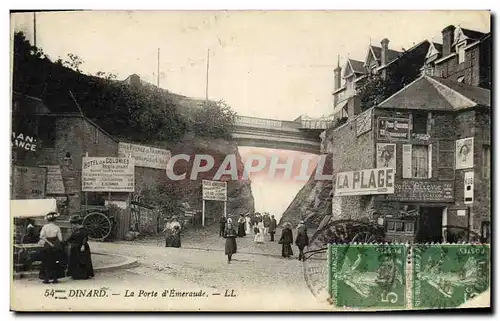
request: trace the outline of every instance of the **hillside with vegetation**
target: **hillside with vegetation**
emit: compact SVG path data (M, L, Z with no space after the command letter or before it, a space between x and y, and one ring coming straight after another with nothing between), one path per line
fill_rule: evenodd
M236 114L224 101L202 101L179 95L147 83L131 84L116 80L116 75L101 71L93 75L83 73L81 68L85 60L70 52L65 60L59 59L53 61L39 48L33 46L21 32L14 35L13 77L12 90L18 94L40 98L52 113L73 113L82 114L93 121L110 134L121 141L147 145L171 150L173 154L210 154L223 159L227 154L236 154L240 168L241 160L236 144L230 137ZM156 186L149 186L144 192L149 204L157 206L170 213L182 212L182 203L187 202L195 208L201 208L201 178L195 181L173 182L164 181ZM228 211L239 214L253 211L254 202L249 181L229 181L228 186Z

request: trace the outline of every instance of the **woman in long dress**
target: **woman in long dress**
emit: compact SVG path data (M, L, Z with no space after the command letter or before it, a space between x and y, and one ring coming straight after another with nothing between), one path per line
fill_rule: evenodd
M297 236L295 242L295 243L299 249L299 255L298 260L302 260L304 259L304 255L303 251L305 247L309 245L309 238L307 234L307 229L305 225L304 221L300 221L300 222L297 228Z
M236 253L237 251L237 246L236 239L237 235L236 231L233 226L231 218L230 220L229 218L224 231L224 238L226 239L225 246L225 255L227 255L228 259L228 264L230 264L232 257L232 255Z
M259 232L255 235L254 242L257 243L261 244L264 243L264 224L261 220L257 225L258 231Z
M177 218L175 215L165 226L164 232L166 233L166 247L171 247L180 248L181 246L181 226L179 222L178 223Z
M237 224L238 222L238 233L237 231L238 237L242 237L246 236L245 229L245 225L246 221L243 215L241 214L239 218Z
M293 255L293 253L291 245L293 242L293 233L291 229L291 224L289 223L285 223L283 227L282 234L278 244L282 244L282 255L284 258L288 258Z
M52 283L58 283L58 279L65 276L65 269L66 257L62 247L62 233L60 227L54 223L59 214L55 212L50 212L45 217L48 223L43 226L40 232L40 239L39 244L43 246L42 250L40 251L41 263L39 277L45 284Z
M88 232L85 227L82 226L82 219L80 215L75 215L69 218L72 225L72 233L66 242L70 247L70 252L68 264L68 271L67 275L76 280L82 280L94 277L93 263L92 265L90 248L88 244Z
M247 235L251 235L252 233L251 219L248 213L245 218L245 232Z

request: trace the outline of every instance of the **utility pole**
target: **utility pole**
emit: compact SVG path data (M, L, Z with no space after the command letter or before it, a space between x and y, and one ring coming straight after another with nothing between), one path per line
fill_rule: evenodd
M159 88L160 76L160 48L158 48L157 65L157 85Z
M36 48L36 12L33 12L33 23L34 39L34 45Z
M206 77L206 97L205 102L207 106L208 104L208 90L209 72L209 57L210 51L208 48L207 53L207 60Z

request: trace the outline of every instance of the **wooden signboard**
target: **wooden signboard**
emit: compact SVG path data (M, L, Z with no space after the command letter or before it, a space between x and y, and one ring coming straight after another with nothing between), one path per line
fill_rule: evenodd
M46 194L52 195L56 194L65 195L65 189L62 176L61 169L60 165L42 165L38 167L47 168L46 183Z
M11 199L41 199L45 198L46 169L37 167L13 166L12 179L12 188Z

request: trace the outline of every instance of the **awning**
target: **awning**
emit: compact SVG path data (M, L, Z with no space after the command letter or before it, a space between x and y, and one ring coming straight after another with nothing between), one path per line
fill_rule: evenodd
M10 200L10 210L11 216L16 217L37 217L44 216L50 212L57 212L56 199L30 199L26 200Z

